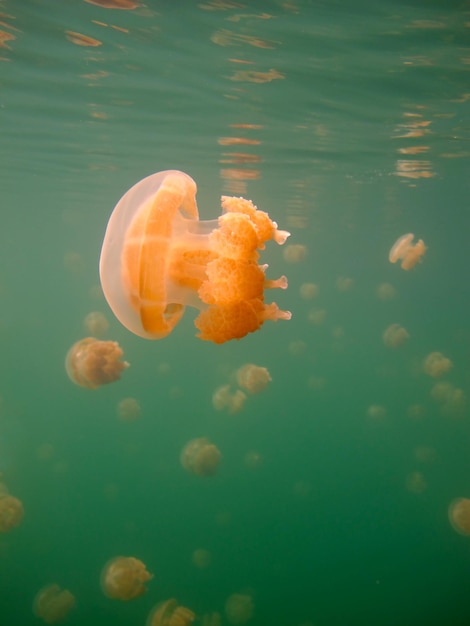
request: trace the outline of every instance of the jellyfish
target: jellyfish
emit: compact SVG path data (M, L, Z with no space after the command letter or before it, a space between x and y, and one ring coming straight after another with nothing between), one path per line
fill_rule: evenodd
M376 290L376 294L379 299L383 301L390 301L396 297L396 289L389 283L384 282L379 285Z
M80 386L86 388L96 388L102 385L108 384L120 379L122 371L128 367L130 363L120 360L123 355L123 351L117 342L111 341L101 341L91 337L87 337L77 342L71 347L66 355L65 364L66 371L71 381Z
M230 414L234 414L237 413L243 409L247 396L242 390L238 389L233 392L229 384L226 384L219 387L213 392L212 401L213 406L217 410L227 409Z
M119 418L124 421L128 422L137 420L141 414L141 408L139 403L136 399L132 397L128 397L120 401L117 406L117 413Z
M199 309L200 313L194 323L199 332L198 338L220 344L235 338L239 339L259 329L266 320L291 319L291 312L280 310L276 303L264 304L264 289L287 288L286 276L271 281L265 277L266 265L258 266L259 252L270 238L283 245L290 233L279 230L268 214L257 209L251 201L240 198L222 196L221 202L223 213L217 220L199 221L196 200L196 182L184 172L169 170L149 176L132 187L119 201L108 222L100 259L100 277L104 294L115 315L128 330L146 339L160 339L170 334L181 319L186 305Z
M63 621L67 616L71 609L75 606L76 602L74 595L68 589L61 589L58 584L53 583L42 588L36 595L33 604L33 610L34 614L48 624L54 624Z
M19 525L23 518L24 511L22 502L17 498L9 494L5 485L5 490L2 489L2 493L0 495L0 533L6 533Z
M84 326L87 332L94 336L101 336L105 335L108 331L109 327L109 323L103 313L96 311L92 311L85 316L84 322Z
M452 364L451 360L444 356L441 352L436 351L431 353L424 359L423 368L425 373L432 377L439 377L441 376L450 370L453 364Z
M336 283L336 287L338 291L342 292L346 292L351 290L354 285L354 280L353 278L341 276L337 278Z
M448 515L450 523L455 531L462 535L470 536L470 499L461 497L453 500L448 507Z
M306 258L307 254L307 249L305 245L299 244L290 244L285 247L283 252L283 256L285 261L292 264L297 263L303 262Z
M409 335L407 331L397 323L393 323L383 332L383 340L384 344L388 347L394 348L398 347L404 343L409 337Z
M219 449L206 438L197 438L188 442L183 449L181 453L180 460L183 467L189 472L201 476L210 476L216 473L221 459L221 454Z
M195 566L200 569L206 569L210 564L212 559L211 554L207 549L201 548L197 548L199 549L194 550L192 554L192 561Z
M124 601L128 601L134 599L143 595L147 590L145 583L153 578L153 575L148 572L144 563L138 559L133 557L120 557L114 558L107 562L103 568L101 575L101 587L103 592L107 597Z
M239 386L251 394L255 394L264 390L272 380L267 368L248 363L237 370L236 375L237 381Z
M303 300L311 300L318 296L319 288L316 284L307 282L301 285L300 290L300 295Z
M389 253L389 260L391 263L395 263L400 259L402 269L409 270L414 267L425 253L427 249L422 239L419 239L415 245L411 244L414 238L414 234L405 234L396 240Z
M228 597L225 603L225 614L229 623L235 625L245 624L253 615L254 606L252 598L249 594L234 593Z
M373 420L378 421L380 421L384 419L386 415L386 408L380 405L370 405L367 410L367 416Z
M220 613L219 613L215 611L213 612L203 614L201 621L202 625L203 626L221 626L222 620Z
M405 482L405 486L408 491L412 493L419 494L423 493L427 488L427 483L425 478L422 472L417 471L413 471L406 476Z
M146 622L146 626L187 626L192 623L195 618L194 612L187 608L178 604L174 598L161 602L154 606L149 615Z

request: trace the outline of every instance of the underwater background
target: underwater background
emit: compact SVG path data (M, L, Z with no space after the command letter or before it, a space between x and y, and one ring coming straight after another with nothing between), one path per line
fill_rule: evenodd
M470 5L469 1L319 0L254 1L0 0L1 225L0 230L0 478L25 509L17 527L0 534L0 626L40 624L32 609L37 591L54 582L77 599L64 624L144 625L153 605L173 597L203 626L239 624L293 626L470 625L470 538L450 525L448 510L455 498L470 498L470 320L469 243ZM169 337L149 342L129 332L115 318L101 293L97 266L108 217L123 194L144 176L166 169L182 170L196 180L201 219L219 216L221 194L247 197L292 235L282 247L270 241L260 256L270 278L287 275L289 289L266 291L266 300L292 312L291 321L266 322L257 333L219 345L197 339L191 307ZM64 370L65 355L74 342L91 334L83 320L92 311L102 312L110 326L103 339L118 341L130 366L119 381L93 390L74 385ZM99 583L103 566L119 555L139 558L153 576L144 595L128 602L107 598ZM272 381L258 394L248 394L240 411L216 410L212 394L226 384L237 390L236 371L248 362L268 369ZM180 452L190 439L205 437L220 449L221 461L214 476L194 476L180 465ZM404 233L413 233L429 249L410 272L388 261L390 247ZM437 377L422 368L426 356L439 351L453 366ZM225 605L232 593L248 598L249 610L231 616ZM394 323L406 330L405 341L386 346L382 335ZM141 413L119 417L118 404L125 398L135 398ZM197 549L207 550L202 563L194 562Z

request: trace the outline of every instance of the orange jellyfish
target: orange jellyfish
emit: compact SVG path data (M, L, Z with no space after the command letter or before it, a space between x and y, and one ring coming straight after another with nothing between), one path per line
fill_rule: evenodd
M181 452L180 460L183 467L189 472L201 476L210 476L216 473L221 459L221 454L219 449L206 438L197 438L188 442Z
M264 288L288 288L285 275L273 281L265 277L266 265L258 265L259 252L271 238L282 245L290 234L279 230L268 214L257 209L251 201L222 195L221 202L223 213L217 220L200 221L195 197L197 188L194 179L182 172L171 170L153 174L133 186L119 201L109 220L101 252L100 275L103 292L113 312L125 327L142 338L159 339L169 335L182 317L186 304L199 309L200 313L194 323L199 332L198 337L219 344L232 339L239 339L259 329L265 320L291 319L291 312L280 310L276 303L264 304Z
M108 384L120 379L122 371L128 367L130 363L120 360L123 355L123 351L117 342L111 341L101 341L91 337L87 337L75 343L69 350L66 356L65 363L65 367L70 380L79 386L92 389L103 385Z
M76 602L74 595L68 590L62 589L56 584L50 584L39 591L36 595L33 604L33 611L36 616L40 618L48 624L54 624L63 621L67 616L71 609L75 606Z
M2 489L0 496L0 533L5 533L18 526L22 522L24 510L22 502L17 498L9 494L5 485L5 490Z
M154 606L147 619L146 626L187 626L193 622L195 615L193 611L183 606L179 605L175 599L171 599L161 602Z
M236 373L237 382L240 387L252 394L258 393L264 390L272 380L269 372L267 368L248 363L238 369Z
M409 233L402 236L395 242L390 251L389 256L390 263L395 263L399 260L401 260L401 267L405 270L409 270L414 267L424 254L427 249L422 239L419 239L417 243L413 245L412 242L414 238L414 234Z
M470 499L461 497L453 500L448 507L448 515L450 523L456 532L463 535L470 536Z
M141 596L147 591L145 583L154 577L148 572L144 563L133 557L115 557L106 563L101 574L101 587L103 592L107 597L124 601L128 601Z
M388 347L394 348L398 347L404 343L409 337L409 335L405 328L396 323L395 323L386 328L383 334L383 340L384 344Z
M244 624L252 617L254 608L253 601L251 595L247 594L234 593L228 597L225 603L225 614L229 623L235 625Z

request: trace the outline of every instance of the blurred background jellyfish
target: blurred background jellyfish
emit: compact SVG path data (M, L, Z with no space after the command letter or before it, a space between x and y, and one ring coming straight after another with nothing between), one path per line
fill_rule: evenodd
M0 501L0 533L6 533L19 525L23 518L24 511L22 502L17 498L9 494L5 484L1 482Z
M87 337L75 343L69 350L66 356L65 363L66 372L71 381L82 387L92 389L119 380L123 371L128 367L129 363L122 361L123 351L117 342L111 341L101 341L92 337Z
M199 569L206 569L211 564L212 558L211 553L207 549L201 548L197 548L199 549L194 550L192 554L192 561L195 566Z
M385 418L386 414L386 408L381 405L370 405L367 410L367 416L371 419L375 421L381 421Z
M120 419L127 422L135 421L140 417L141 413L141 408L140 404L137 399L132 397L128 397L120 401L117 406L117 414Z
M66 618L70 611L76 604L75 596L68 589L61 589L59 585L54 583L44 587L37 593L33 602L33 613L38 617L48 624L53 624L61 622Z
M272 380L267 368L248 363L239 368L236 373L236 378L239 386L251 394L255 394L264 390Z
M469 536L470 534L470 499L461 497L453 500L448 507L448 512L449 522L455 531L462 535Z
M318 296L319 291L319 287L315 284L310 282L306 282L301 285L300 290L300 295L303 300L311 300Z
M305 245L299 244L289 244L284 248L283 253L284 260L289 263L293 264L302 262L306 259L307 255L307 249Z
M377 298L383 301L390 301L396 297L396 289L389 283L385 282L377 286L376 292Z
M84 327L87 333L93 336L100 337L104 336L108 332L109 328L109 323L103 313L96 311L92 311L85 316L84 321Z
M133 557L115 557L106 563L102 570L100 582L103 593L110 598L125 601L129 601L141 596L147 591L145 583L152 579L153 575L148 572L144 563L138 559Z
M104 294L115 315L128 330L147 339L160 339L170 334L182 317L187 304L201 310L195 322L199 338L219 344L234 339L239 339L259 329L266 320L290 319L290 312L280 310L276 303L264 304L264 289L287 288L286 276L271 281L265 277L266 265L258 266L259 252L271 238L279 244L285 243L289 233L279 230L267 213L258 210L249 199L222 196L221 202L223 213L216 221L200 221L196 201L196 183L191 177L180 171L170 170L154 174L138 182L121 198L109 219L100 257L100 277Z
M396 323L389 326L383 333L383 340L384 344L388 347L394 348L398 347L404 343L409 337L408 333L403 327Z
M408 474L405 479L405 486L408 491L415 494L420 494L424 492L427 488L427 482L422 472L418 471L413 471Z
M424 254L427 249L422 239L419 239L417 243L413 245L414 234L409 233L399 237L392 247L389 253L389 260L391 263L395 263L400 260L402 269L409 270L414 267Z
M467 400L465 392L451 383L442 381L434 384L431 390L431 396L440 406L443 414L454 417L460 417L464 415L467 404Z
M204 613L202 617L201 622L202 626L221 626L222 620L222 616L217 612L216 611L212 612Z
M146 622L146 626L187 626L193 622L195 618L194 612L187 608L178 604L174 598L161 602L154 606L149 615Z
M238 389L233 392L229 384L226 384L219 387L213 392L212 399L212 403L214 408L219 411L225 409L227 409L230 414L235 414L242 410L247 396L242 390Z
M218 448L206 438L197 438L188 442L182 450L180 458L181 463L184 469L193 474L200 476L210 476L215 474L218 468L221 458L221 454Z
M225 614L228 622L234 625L245 624L252 617L254 609L254 604L251 595L243 593L234 593L228 597L225 603Z
M451 360L446 357L440 352L435 351L430 353L424 360L423 366L424 372L428 375L432 377L440 377L451 369L453 364L452 364Z
M338 277L336 281L336 287L339 292L345 292L349 291L353 288L354 284L354 279L347 277L341 276L343 277Z

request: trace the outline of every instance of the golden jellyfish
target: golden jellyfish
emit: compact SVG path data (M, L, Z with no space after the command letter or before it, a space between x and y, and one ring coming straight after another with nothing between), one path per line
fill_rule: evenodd
M413 471L406 476L405 482L405 486L408 491L412 493L419 494L423 493L427 488L427 482L422 472L417 471Z
M409 270L414 267L425 253L427 249L422 239L419 239L415 245L411 244L414 238L414 234L405 234L396 240L389 253L389 260L391 263L395 263L400 259L402 269Z
M367 416L371 419L375 421L380 421L384 419L386 415L386 408L380 405L370 405L367 410Z
M208 613L203 614L201 621L202 625L203 626L221 626L222 620L221 614L215 611L214 612Z
M195 566L200 569L206 569L211 563L212 558L211 553L207 550L203 548L200 548L193 551L192 556L192 561Z
M243 409L247 396L242 390L238 389L236 391L232 392L230 385L226 384L219 387L213 392L212 399L212 403L215 409L218 410L227 409L230 414L234 414L237 413Z
M178 604L176 599L170 599L159 603L153 608L148 617L146 622L146 626L187 626L193 622L195 618L194 612L187 608Z
M383 333L383 340L384 344L388 347L394 348L398 347L404 343L409 337L408 333L403 327L396 323L389 326Z
M290 244L285 247L283 252L283 256L285 261L292 264L297 263L303 262L306 258L307 254L307 249L305 245L299 244Z
M353 279L349 277L339 277L336 281L336 287L338 291L342 292L346 292L351 290L354 285L354 279Z
M92 337L87 337L75 343L69 350L66 356L65 363L66 372L72 382L82 387L92 389L119 380L123 371L129 366L129 363L122 361L123 351L117 342L111 341L101 341Z
M120 419L127 422L135 421L139 418L141 414L141 410L140 403L136 399L132 397L128 397L120 401L117 406L117 414Z
M129 601L143 595L147 590L145 583L152 579L153 575L148 572L144 563L138 559L133 557L123 557L119 556L112 559L105 564L101 574L101 587L103 592L107 597L124 601Z
M379 299L383 301L390 301L396 297L396 289L389 283L384 282L377 287L376 294Z
M257 209L251 201L240 198L221 196L223 214L216 220L200 222L196 200L196 182L184 172L169 170L151 175L134 185L119 201L108 222L100 259L100 277L104 294L115 315L128 330L146 339L160 339L170 334L182 317L187 304L201 310L194 323L199 332L198 338L220 344L232 339L239 339L259 329L266 320L291 319L291 312L280 310L276 303L264 304L264 289L287 288L286 276L271 281L265 277L266 265L258 266L259 252L271 238L279 244L285 243L289 233L279 230L268 214Z
M181 465L189 472L201 476L210 476L216 473L221 459L221 454L218 448L206 438L197 438L188 442L183 449L180 456Z
M300 288L300 295L303 300L311 300L318 296L319 288L316 284L307 282L302 284Z
M109 323L103 313L96 311L92 311L85 316L84 323L85 330L93 336L103 336L108 332L109 328Z
M323 324L325 320L327 315L327 311L324 309L311 309L308 315L308 320L311 324L315 325L319 325Z
M50 584L39 591L36 595L33 604L33 610L34 614L48 624L53 624L61 622L66 618L72 608L75 606L76 602L74 595L67 589L62 589L56 584Z
M461 497L453 500L448 507L448 513L449 521L455 531L462 535L470 536L470 499Z
M439 377L441 376L450 370L453 364L452 364L451 360L446 357L440 352L435 351L430 353L424 360L423 367L425 373L432 377Z
M245 624L252 617L254 609L254 605L252 597L248 594L234 593L228 597L225 603L225 614L228 622L234 625Z
M24 511L22 502L17 498L9 494L5 486L0 497L0 533L6 533L19 525L23 518Z
M255 394L259 393L265 389L271 381L272 379L267 368L248 363L238 369L236 373L236 376L238 384L241 388L247 391L251 394Z

